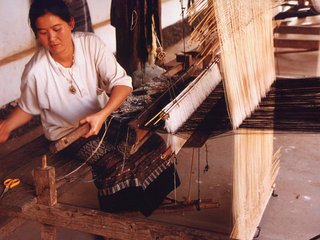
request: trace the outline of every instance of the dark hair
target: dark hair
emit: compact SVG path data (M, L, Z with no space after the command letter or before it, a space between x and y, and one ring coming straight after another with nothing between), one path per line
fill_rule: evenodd
M51 13L59 17L63 20L69 23L71 19L71 15L68 7L64 1L62 0L34 0L32 4L31 5L29 12L29 20L31 28L35 35L37 36L36 20L47 13Z

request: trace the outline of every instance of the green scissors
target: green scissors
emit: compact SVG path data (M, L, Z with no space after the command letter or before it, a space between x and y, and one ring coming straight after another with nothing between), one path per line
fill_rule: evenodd
M21 181L19 180L21 179L6 179L3 183L5 187L5 188L2 193L0 197L0 200L4 195L4 194L10 190L11 189L19 185Z

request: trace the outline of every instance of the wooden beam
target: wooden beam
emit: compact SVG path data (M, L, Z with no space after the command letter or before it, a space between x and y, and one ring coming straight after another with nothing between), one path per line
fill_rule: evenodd
M52 153L56 153L64 149L68 146L73 143L84 135L89 132L90 128L90 127L89 123L85 123L70 133L54 142L50 145L50 150Z
M15 231L15 230L26 222L26 220L21 218L7 218L4 223L0 224L0 239L4 239L9 237L11 233Z
M0 67L15 61L19 60L32 54L37 50L37 46L35 46L14 54L10 56L4 58L0 60Z
M205 209L211 209L220 207L220 203L218 202L214 202L210 199L201 199L198 203L198 200L193 200L188 203L189 202L179 202L175 204L174 203L166 204L153 211L152 215L163 214L173 214L171 213L179 214L183 214L186 212L195 211L199 211ZM118 214L124 216L129 217L134 217L141 216L143 215L139 212L128 212L124 213L120 213Z
M163 74L166 77L171 77L176 75L182 71L183 69L183 65L184 64L180 63L175 66L171 68Z
M278 13L274 18L276 20L281 20L287 18L291 18L293 17L304 18L309 16L313 16L318 15L309 8L311 7L303 7L306 9L303 9L298 6L294 6L292 7L286 11Z
M286 34L299 34L316 35L320 35L320 29L319 27L301 26L285 26L281 25L281 26L275 28L274 31L275 33Z
M44 240L56 240L56 227L51 225L43 224L41 226L41 239Z
M2 66L10 63L21 59L30 55L35 53L38 48L39 47L35 46L21 51L10 56L8 56L0 60L0 67ZM106 19L108 20L105 20L95 24L92 26L94 30L95 30L104 26L106 26L110 25L110 19Z
M284 54L299 53L303 53L315 51L316 50L310 49L296 49L292 50L288 50L276 51L275 53L276 57L278 55Z
M109 19L102 21L98 23L92 25L92 28L95 30L102 27L107 26L111 24L111 20Z
M281 39L277 38L275 39L274 40L274 46L280 48L296 48L307 49L311 49L318 50L319 48L319 40L306 40L288 39Z
M213 232L191 228L159 222L145 218L131 218L103 212L95 210L77 207L59 203L52 207L39 204L31 204L20 209L14 208L6 208L0 205L0 213L11 216L20 217L25 219L39 222L39 223L51 225L57 227L63 227L79 231L108 237L114 239L137 239L141 240L148 239L181 239L185 240L192 239L225 239L227 236Z
M0 159L11 153L21 147L27 143L32 141L39 137L39 136L43 135L43 130L42 126L37 126L37 127L27 132L21 136L12 138L7 141L4 143L0 144Z

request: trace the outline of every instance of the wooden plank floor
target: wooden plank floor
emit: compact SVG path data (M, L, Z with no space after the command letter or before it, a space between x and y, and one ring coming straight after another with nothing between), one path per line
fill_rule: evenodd
M12 141L6 145L7 152L0 157L1 166L0 171L0 178L1 182L8 178L18 178L21 180L21 184L7 192L1 200L0 205L2 209L13 209L22 208L29 204L36 203L35 197L36 198L32 173L34 168L41 166L41 160L43 155L46 154L50 155L49 150L49 143L42 134L31 141L29 143L26 138L23 142L19 143L17 147L8 145L14 145L15 141ZM63 176L71 171L81 164L81 163L60 154L49 156L47 164L55 167L57 176ZM25 220L8 217L0 217L0 238L9 234L22 224L23 224ZM67 178L57 182L58 193L60 194L66 191L66 183L69 183ZM89 169L83 168L76 174L84 174ZM1 183L0 190L1 192L4 187ZM11 153L8 149L12 149Z

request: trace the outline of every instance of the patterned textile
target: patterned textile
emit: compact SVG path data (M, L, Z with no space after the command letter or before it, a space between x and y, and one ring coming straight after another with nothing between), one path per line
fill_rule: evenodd
M140 187L144 190L165 170L172 164L170 158L165 159L161 159L161 155L166 149L165 143L162 138L155 134L141 147L137 153L127 159L124 159L122 154L117 151L113 151L106 154L92 166L96 186L99 190L99 195L110 195L128 187Z
M140 148L134 155L124 154L121 149L126 143L126 135L122 131L116 136L111 136L107 134L97 151L92 155L99 143L103 134L103 128L98 136L80 140L70 146L67 150L83 162L90 158L87 164L91 165L94 182L98 190L98 194L101 208L106 211L113 212L124 211L139 210L146 216L150 215L161 203L164 198L168 194L176 187L180 185L179 179L172 162L172 156L162 159L162 155L166 149L166 145L163 139L154 133Z
M64 0L69 7L71 13L75 20L75 26L74 31L89 32L94 32L92 26L90 13L88 5L86 0Z

